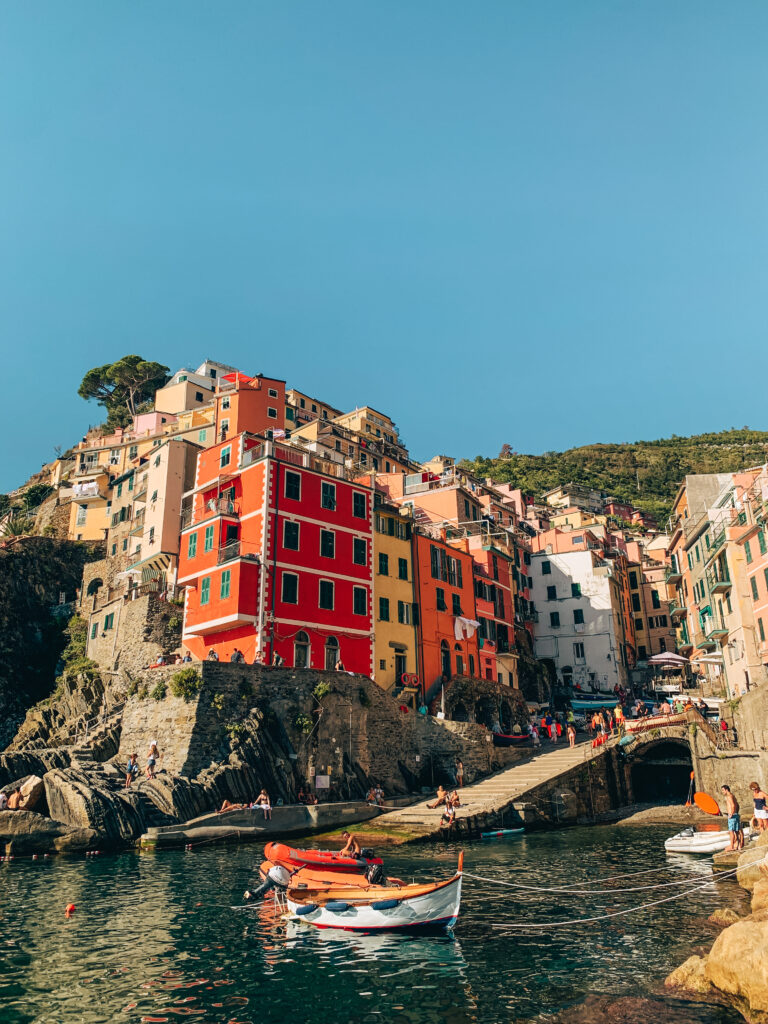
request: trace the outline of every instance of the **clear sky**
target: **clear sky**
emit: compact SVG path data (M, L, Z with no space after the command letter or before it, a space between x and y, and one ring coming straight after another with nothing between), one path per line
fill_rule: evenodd
M498 0L393 0L387 3L232 0L38 0L4 4L0 13L0 321L4 370L0 491L16 486L101 417L75 393L86 369L134 352L177 368L209 357L277 377L342 408L368 403L393 416L414 456L496 454L504 442L526 452L768 423L765 412L768 213L768 3L713 0Z

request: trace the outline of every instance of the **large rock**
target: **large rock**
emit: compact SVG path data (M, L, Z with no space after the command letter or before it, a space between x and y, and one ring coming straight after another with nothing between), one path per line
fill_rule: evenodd
M751 907L753 913L768 910L768 872L755 883L752 894Z
M738 860L737 877L738 884L749 891L752 891L756 883L762 876L761 867L768 864L768 833L764 844L762 836L740 855Z
M742 919L736 912L729 908L722 908L713 912L708 919L710 923L725 927L735 923Z
M768 920L746 919L727 928L718 936L707 959L704 973L707 980L718 989L743 1001L753 1013L768 1013Z
M711 991L711 985L706 975L706 961L703 957L694 955L690 957L670 974L665 980L665 986L703 994Z
M56 849L87 849L91 844L96 834L91 830L74 829L59 821L52 820L34 812L25 810L16 811L0 811L0 846L5 853L26 854L47 852Z
M86 774L78 769L69 769L49 771L44 778L48 806L51 816L72 826L93 829L105 845L115 845L133 842L144 831L141 817L131 802L123 798L123 794L92 786Z
M38 804L45 791L44 781L40 776L32 775L25 780L21 787L21 807L26 810L33 810Z

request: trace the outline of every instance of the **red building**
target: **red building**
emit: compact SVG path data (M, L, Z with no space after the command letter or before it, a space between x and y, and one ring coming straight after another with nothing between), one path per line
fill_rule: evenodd
M270 663L277 652L289 667L333 668L340 658L345 670L372 674L371 566L372 506L370 490L343 478L341 467L303 451L243 431L199 453L196 484L182 530L178 583L185 588L183 645L201 659L212 649L225 661L237 647L251 663L263 655ZM254 422L262 413L245 416L229 402L232 423Z
M517 684L516 648L514 624L514 594L512 584L512 570L514 563L508 554L490 545L472 546L474 586L476 617L480 624L478 630L479 666L478 674L482 677L512 686Z
M476 676L478 669L478 640L476 628L467 626L467 622L476 621L472 565L472 557L466 552L425 534L413 533L414 584L418 606L419 675L429 700L439 692L439 684L443 675L450 679L455 675Z

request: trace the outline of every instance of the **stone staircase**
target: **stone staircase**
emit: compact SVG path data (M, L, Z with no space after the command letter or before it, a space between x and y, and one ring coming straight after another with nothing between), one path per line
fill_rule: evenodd
M551 782L604 752L605 747L593 749L587 740L570 749L567 743L549 746L529 759L465 787L460 790L462 806L457 810L455 831L465 835L486 826L490 829L501 827L497 822L500 813L510 811L506 827L514 827L521 822L512 805L526 802L526 795L544 783ZM431 808L426 805L434 802L435 798L432 794L428 799L380 816L369 826L362 826L358 831L384 834L396 841L406 842L433 838L443 833L439 826L442 808Z

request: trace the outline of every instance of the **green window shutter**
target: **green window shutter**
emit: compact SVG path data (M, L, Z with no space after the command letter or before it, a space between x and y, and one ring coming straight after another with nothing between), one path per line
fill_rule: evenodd
M751 563L752 559L751 546L749 541L745 541L744 546L745 556L747 564Z
M210 584L211 582L210 577L202 578L201 585L201 590L200 605L208 605L210 598Z
M205 527L204 544L204 552L208 552L213 549L214 529L213 525Z
M750 580L752 596L754 601L757 601L759 597L759 593L757 580L756 576L752 576Z
M220 598L224 599L229 598L230 594L231 576L231 570L224 570L221 575L220 592Z
M95 640L98 630L98 622L94 622L91 629L90 638Z
M764 530L761 529L758 533L758 540L760 552L761 554L765 554L767 549L766 540Z
M204 443L207 441L207 429L201 429L198 434L198 438L199 442Z
M188 558L191 559L196 556L197 540L197 533L193 533L189 535L188 542Z

